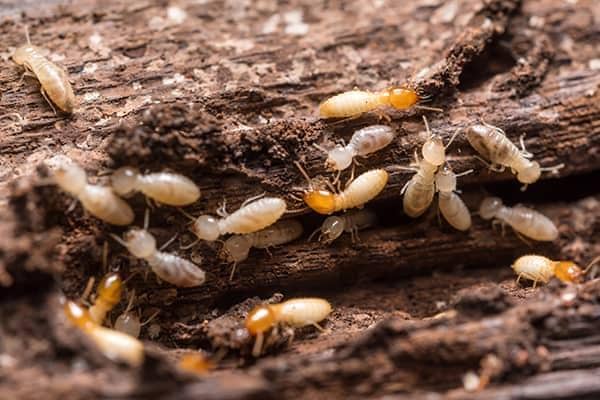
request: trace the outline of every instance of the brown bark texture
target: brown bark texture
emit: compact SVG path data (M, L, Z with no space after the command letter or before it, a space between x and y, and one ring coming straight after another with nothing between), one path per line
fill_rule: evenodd
M0 399L86 399L95 398L238 399L324 398L577 399L600 397L600 282L592 271L581 284L565 285L555 280L535 288L526 282L516 283L510 265L515 258L528 252L585 264L600 253L600 4L592 0L568 1L555 0L277 1L57 1L0 3L0 204ZM199 264L208 272L205 285L183 289L156 280L143 261L134 258L108 235L124 232L87 215L78 203L52 185L42 161L55 154L66 154L82 165L93 183L108 184L110 170L130 164L144 171L170 170L186 175L201 186L202 199L182 210L190 215L213 214L225 199L229 212L260 193L283 197L306 231L299 240L265 251L254 248L229 279L231 267L219 257L221 242L184 246L193 240L188 219L179 209L151 204L139 193L129 199L141 227L145 209L150 209L150 230L161 244L178 235L167 249ZM555 173L546 173L524 192L511 172L490 172L460 132L446 153L454 171L475 170L457 180L461 195L473 213L486 195L498 195L510 206L521 202L544 213L556 223L561 237L552 243L524 242L508 228L505 233L474 214L471 230L460 233L438 218L436 201L425 215L414 220L403 214L401 190L414 172L393 169L410 164L426 138L422 118L426 115L432 130L447 140L458 130L482 121L500 127L515 144L523 134L526 148L542 166L565 165ZM376 167L393 171L385 190L366 207L378 214L378 225L360 232L356 242L347 233L330 245L307 239L324 218L304 208L298 197L308 184L293 163L298 160L313 177L331 177L322 148L350 138L354 130L376 123L390 124L398 134L390 146L358 162L357 174ZM79 299L90 277L98 279L109 269L117 270L127 279L127 294L109 316L109 324L127 307L128 296L135 292L134 309L143 321L156 314L141 330L147 356L140 369L107 361L88 338L67 322L59 298ZM253 305L300 296L321 296L335 306L321 333L312 327L271 333L261 359L250 356L253 341L242 322ZM332 95L353 89L380 90L393 85L410 85L442 112L413 108L405 112L383 108L356 118L328 120L317 117L318 104ZM39 84L10 59L15 48L25 43L25 26L33 44L47 50L47 57L68 70L78 102L74 115L55 114L40 94ZM216 367L207 374L192 374L177 367L181 356L203 351L215 360Z

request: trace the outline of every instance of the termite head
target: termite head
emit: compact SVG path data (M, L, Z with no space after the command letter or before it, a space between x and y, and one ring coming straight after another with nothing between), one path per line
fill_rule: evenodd
M220 230L218 220L212 216L208 215L202 215L196 219L192 226L191 230L199 239L209 241L214 241L218 239L220 235Z
M326 167L334 170L339 171L343 170L347 168L351 165L353 158L353 154L344 147L340 146L337 146L328 152L328 157L326 161Z
M249 251L251 246L248 239L243 235L234 235L227 239L224 244L222 251L222 255L226 257L229 262L240 262L248 258Z
M419 102L420 98L418 94L415 90L409 88L395 87L391 87L386 90L385 94L388 98L389 104L396 109L401 110L407 109L413 106Z
M344 224L343 219L337 216L332 216L327 218L326 218L321 227L321 233L319 239L326 243L330 243L337 239L343 233L344 229Z
M304 193L303 198L304 202L312 209L316 212L324 215L331 214L335 209L335 194L327 190L323 190L309 189Z
M30 58L31 53L35 52L39 52L43 54L43 52L40 48L30 45L23 45L15 50L12 56L14 62L19 65L24 65L26 61Z
M103 277L98 286L97 292L99 299L108 303L112 306L116 305L120 301L121 297L123 284L122 280L118 274L114 273L109 273Z
M531 161L526 164L526 166L518 171L517 175L517 179L522 183L526 184L530 184L536 182L540 178L541 174L541 169L539 164L535 161Z
M87 179L85 171L71 160L71 159L63 155L57 155L44 162L51 171L54 182L64 190L69 193L76 196L83 190L87 183Z
M139 170L135 168L131 167L123 167L118 169L113 173L111 177L111 181L113 189L117 194L121 196L125 196L132 193L135 189L137 180L139 175Z
M277 317L275 313L269 305L261 305L254 308L248 315L246 319L245 324L246 328L251 335L256 336L257 334L261 334L273 327L277 321Z
M438 166L442 165L445 161L445 149L442 138L437 135L432 135L423 145L422 150L422 154L425 160L431 164Z
M436 187L438 191L448 193L452 192L456 190L457 182L456 175L451 169L448 165L444 165L442 169L436 173L435 177L435 181Z
M584 272L578 265L571 261L560 261L555 263L555 276L563 282L571 283L575 283L580 282L584 274Z
M497 213L503 205L503 203L501 199L497 197L486 197L482 202L480 206L479 212L480 216L484 219L490 219L494 218Z
M128 250L136 257L141 258L146 258L150 256L156 252L156 241L153 235L148 232L147 230L134 228L125 233L124 237L124 241L126 242Z
M86 329L90 328L94 326L94 322L93 322L87 309L81 306L74 302L63 299L60 301L64 302L64 310L65 314L72 323L81 329Z

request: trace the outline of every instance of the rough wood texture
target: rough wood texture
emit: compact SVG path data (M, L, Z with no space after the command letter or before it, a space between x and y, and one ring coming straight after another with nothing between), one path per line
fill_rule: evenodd
M600 252L599 198L600 140L599 6L592 0L571 4L556 0L469 0L397 2L241 1L102 3L85 0L72 5L34 7L28 2L0 5L3 67L0 73L0 198L0 215L0 284L6 287L0 294L0 398L36 398L41 391L49 398L139 397L236 399L363 397L396 394L412 398L594 398L598 396L597 279L578 287L576 296L557 283L537 290L516 285L508 265L519 254L535 252L584 263ZM437 223L434 206L425 217L412 221L402 214L400 192L410 173L395 173L383 193L370 206L383 222L362 234L359 244L344 236L330 246L304 240L323 220L306 210L296 214L307 231L300 241L267 252L253 250L230 283L229 267L216 258L221 244L201 244L189 251L177 247L193 239L186 231L187 219L174 209L162 207L151 210L151 229L161 244L176 233L181 237L169 249L201 263L209 275L205 287L178 290L132 272L146 268L107 237L117 230L85 215L67 196L39 181L46 172L35 167L50 154L62 152L79 161L96 181L106 182L105 171L129 163L148 170L172 169L196 180L204 190L202 200L185 210L191 214L213 213L225 196L230 210L262 191L285 197L292 208L302 207L291 195L306 184L291 162L300 159L312 176L326 175L323 154L313 146L349 138L355 129L380 121L381 115L389 116L399 135L390 147L362 161L358 170L408 163L424 141L422 114L443 137L480 120L502 127L515 143L523 132L528 149L543 166L566 163L556 176L547 176L523 193L511 173L488 173L461 134L447 151L454 170L476 169L458 181L468 205L474 211L486 192L500 195L510 204L528 202L547 214L559 225L560 239L554 243L529 247L510 232L503 237L478 217L469 233L459 233ZM102 275L102 244L109 240L109 268L119 268L137 294L136 304L145 318L160 309L158 345L147 341L148 359L141 371L109 364L81 334L66 324L57 300L61 290L76 299L90 276ZM255 363L247 356L252 340L240 325L249 308L279 291L286 295L324 295L336 306L323 334L299 330L289 347L289 332L282 332L266 350L273 357ZM409 82L445 112L383 110L350 120L324 121L315 116L318 103L329 96L356 87L372 90ZM80 103L73 117L54 115L30 77L19 83L22 71L7 58L24 41L23 24L28 25L33 43L50 50L50 58L67 67ZM175 368L179 355L199 348L229 351L216 372L206 377L190 376ZM483 383L478 393L466 393L461 378L472 370ZM130 200L141 224L146 202L139 194Z

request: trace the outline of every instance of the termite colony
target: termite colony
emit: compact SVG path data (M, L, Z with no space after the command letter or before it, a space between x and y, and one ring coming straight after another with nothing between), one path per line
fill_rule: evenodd
M437 209L451 227L459 231L468 231L472 224L471 214L457 189L457 178L473 171L453 172L446 152L456 136L462 133L490 170L499 171L510 168L524 188L538 180L544 171L555 172L563 166L541 167L526 150L522 137L519 149L501 129L482 122L465 128L456 129L445 145L442 136L431 130L427 119L423 116L426 138L411 165L371 169L354 176L360 157L367 157L388 147L398 135L391 126L373 125L356 130L348 143L329 148L314 144L326 156L325 167L336 176L333 180L312 178L300 162L294 161L299 173L298 178L307 181L302 190L302 200L308 208L327 217L308 239L317 234L319 243L331 244L346 231L352 242L359 241L358 231L377 225L377 214L363 207L385 190L391 170L408 170L413 174L401 190L403 211L409 218L418 218L425 214L438 194ZM195 203L201 198L201 190L195 182L180 174L164 171L143 173L135 167L124 166L113 172L109 185L91 184L84 169L64 155L56 155L46 161L54 183L77 200L88 213L112 225L130 226L135 218L133 210L124 199L140 191L149 203L182 208ZM294 219L281 219L289 210L283 198L260 195L247 200L231 215L223 208L216 210L217 217L206 213L196 218L182 211L191 221L190 231L198 238L190 247L201 241L220 243L219 257L232 265L229 280L233 280L236 266L247 259L252 248L265 250L297 240L305 233L302 223ZM122 299L124 283L119 275L111 272L101 280L93 304L64 300L65 315L110 358L139 366L144 356L143 344L138 340L142 326L151 321L155 314L142 323L139 314L132 310L136 291L131 292L125 309L111 324L108 315ZM207 279L204 266L164 249L171 241L158 249L156 239L149 231L149 218L147 212L143 228L132 227L121 236L111 233L111 237L155 274L157 279L178 287L195 287L203 285ZM245 323L247 331L254 339L252 353L256 358L264 352L266 339L277 335L278 328L312 326L322 330L319 324L333 311L330 303L320 298L298 298L275 304L259 305L248 314ZM400 111L414 107L434 111L443 111L420 104L428 99L409 86L373 92L354 90L333 96L320 105L319 112L322 118L353 118L386 106ZM39 80L42 93L50 105L68 113L74 111L75 97L65 72L42 56L39 49L31 45L27 36L28 43L15 51L12 59ZM560 234L553 221L535 210L521 206L507 207L498 197L487 197L481 202L478 213L481 218L512 228L519 236L538 241L554 241ZM553 277L572 283L579 282L597 259L584 269L568 261L554 261L538 255L527 255L516 260L512 267L518 276L517 280L528 279L536 283L546 283ZM212 363L197 355L181 360L182 369L203 373L212 367ZM341 188L341 174L351 166L352 170L345 186Z

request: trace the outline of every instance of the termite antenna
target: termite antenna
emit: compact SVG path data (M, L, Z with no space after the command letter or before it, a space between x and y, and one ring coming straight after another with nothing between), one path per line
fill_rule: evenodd
M147 320L142 323L140 323L140 326L144 326L148 324L150 322L159 314L161 310L158 310L152 314Z
M311 241L318 231L319 232L321 229L321 227L317 227L310 235L307 240L307 242L311 242Z
M311 179L306 171L298 161L297 160L293 162L307 181L310 187L312 187L312 183Z
M593 259L592 260L584 270L583 273L586 274L591 268L599 263L600 263L600 256L598 256Z
M192 223L196 221L196 219L198 218L194 217L182 209L181 208L177 208L178 211L183 215L189 219Z
M320 145L316 143L313 143L313 146L319 150L325 153L329 153L327 152L329 151Z
M420 109L432 111L439 112L443 112L444 110L440 108L434 107L425 106L421 105L416 105L413 107Z
M423 115L422 118L424 122L426 130L430 138L431 137L433 136L429 126L427 118Z
M448 148L452 143L458 134L459 134L462 129L460 128L459 127L451 137L448 143L446 144L445 149L449 149Z
M175 233L173 237L172 237L159 248L159 251L163 251L164 250L171 244L175 241L178 236L178 233Z
M30 37L28 27L29 26L25 24L24 26L26 39L29 46L30 45L31 45Z
M95 281L95 277L90 277L82 294L80 298L81 303L82 302L86 302L88 297L89 297L94 285Z
M102 262L102 266L103 272L107 272L108 258L108 242L106 239L103 244Z
M474 172L474 169L471 169L467 170L457 174L455 174L455 177L459 177L464 176L470 174Z
M112 233L108 234L116 241L122 245L127 248L128 246L126 242L123 239L116 235Z
M563 163L562 163L549 167L542 167L541 166L540 171L545 172L550 172L556 174L560 169L564 168L565 164Z

